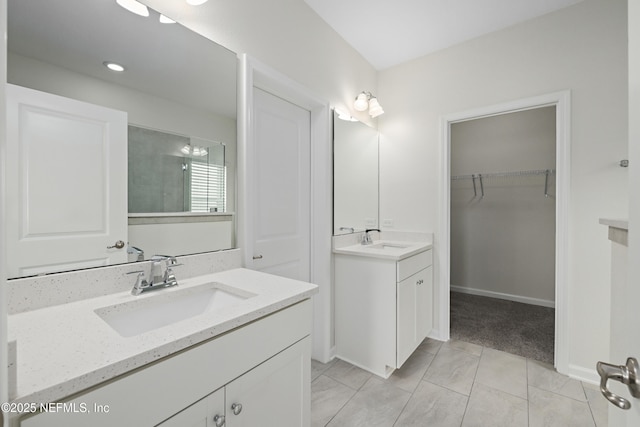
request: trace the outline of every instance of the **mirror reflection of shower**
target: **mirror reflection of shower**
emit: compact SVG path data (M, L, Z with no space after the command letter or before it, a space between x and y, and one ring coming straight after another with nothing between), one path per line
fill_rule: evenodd
M226 212L226 186L225 145L219 142L169 133L130 125L129 130L129 213L208 212Z

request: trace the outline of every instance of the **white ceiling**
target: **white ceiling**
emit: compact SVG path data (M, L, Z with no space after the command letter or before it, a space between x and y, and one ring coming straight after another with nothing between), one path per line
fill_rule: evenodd
M303 0L379 71L488 33L499 30L553 11L578 3L583 0L381 0Z

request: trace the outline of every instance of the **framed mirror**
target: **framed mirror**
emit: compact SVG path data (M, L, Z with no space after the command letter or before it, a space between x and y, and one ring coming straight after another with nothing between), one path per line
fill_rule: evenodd
M7 161L16 165L7 175L8 186L16 189L8 198L8 229L16 230L7 243L8 251L15 255L8 261L10 278L144 260L161 253L183 255L235 247L234 225L236 158L236 54L149 9L147 17L134 14L118 5L115 0L8 0L8 83L54 100L45 121L37 110L17 101L15 130L8 129L9 154L16 153ZM73 101L81 115L95 107L121 113L125 119L123 133L110 124L83 133L70 130L58 134L55 128L42 128L35 132L25 126L66 120L69 115L56 107ZM99 160L116 143L125 143L124 156L117 161ZM117 191L107 182L105 173L126 178ZM117 235L109 236L111 218L123 226ZM90 257L82 244L91 236L96 237ZM122 65L125 71L115 72L106 67L110 61ZM107 143L101 138L106 134L123 135ZM117 213L106 210L120 204L125 207ZM92 134L98 142L93 148L89 142ZM80 121L92 124L97 120L84 118ZM99 185L91 188L94 174ZM54 141L62 141L62 146L53 146ZM113 196L124 201L115 203Z
M344 234L369 228L378 228L379 218L378 208L379 176L379 143L377 131L361 122L344 120L334 110L334 136L333 140L334 150L334 235Z

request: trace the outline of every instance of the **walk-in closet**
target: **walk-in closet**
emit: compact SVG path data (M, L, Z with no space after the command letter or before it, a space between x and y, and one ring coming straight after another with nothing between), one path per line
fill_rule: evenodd
M451 302L451 337L553 364L555 303L556 180L556 106L549 106L453 123L451 127L451 219Z

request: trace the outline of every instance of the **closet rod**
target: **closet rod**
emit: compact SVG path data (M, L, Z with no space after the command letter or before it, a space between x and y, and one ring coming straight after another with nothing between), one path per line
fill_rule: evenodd
M484 178L503 177L527 176L532 175L546 175L555 174L555 169L544 169L542 170L529 170L521 171L505 172L489 173L475 174L463 175L451 176L451 180L457 180L472 179L474 180L480 177Z

